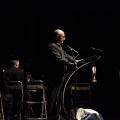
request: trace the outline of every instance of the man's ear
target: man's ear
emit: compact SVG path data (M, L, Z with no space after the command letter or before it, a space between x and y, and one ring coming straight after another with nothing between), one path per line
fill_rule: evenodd
M60 35L57 35L56 39L58 40L60 37Z
M17 67L17 64L14 65Z

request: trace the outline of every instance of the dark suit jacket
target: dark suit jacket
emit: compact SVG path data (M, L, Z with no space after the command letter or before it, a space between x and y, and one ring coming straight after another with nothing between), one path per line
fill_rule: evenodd
M12 68L6 68L6 69L3 76L4 77L6 81L23 81L24 79L24 70L22 69L18 69L14 67L10 67Z
M18 69L14 67L10 67L12 68L6 68L2 75L2 78L0 83L2 84L0 84L1 92L4 94L10 93L9 92L7 81L23 81L24 79L24 70L22 69Z
M47 57L48 55L47 59L47 63L48 63L46 68L47 70L47 75L48 73L50 77L51 75L52 83L55 82L60 82L61 84L61 80L63 76L66 72L67 65L68 66L74 65L74 63L75 59L64 51L61 45L59 45L56 43L51 43L48 45L48 48Z

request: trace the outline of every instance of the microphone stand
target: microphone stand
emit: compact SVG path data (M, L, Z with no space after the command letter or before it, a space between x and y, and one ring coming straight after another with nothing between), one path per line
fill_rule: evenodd
M75 87L75 97L73 101L74 105L73 103L73 109L75 117L74 115L73 118L74 116L74 120L77 120L76 117L76 112L77 114L76 109L77 96L77 91L76 87L77 83L77 78L78 74L76 70L75 74L75 80L74 78ZM73 53L73 51L74 50L70 49L73 57L74 59L74 63L76 68L77 68L77 64L75 58L76 58Z

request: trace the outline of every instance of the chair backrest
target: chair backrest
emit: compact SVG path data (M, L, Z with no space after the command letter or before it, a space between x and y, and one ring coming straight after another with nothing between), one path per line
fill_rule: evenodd
M83 107L90 108L91 106L91 90L90 83L71 83L71 96L72 102L76 102L76 107L78 104L78 107Z
M17 113L17 115L20 119L22 117L22 113L23 105L22 107L24 94L23 87L23 82L21 81L8 81L7 83L9 91L9 93L13 95L14 102L13 104L13 108L12 112L13 110L12 115L13 113L12 117L14 117ZM19 106L16 105L19 104Z
M27 118L30 119L28 118L33 119L43 119L47 120L47 110L46 105L47 101L46 100L46 96L45 92L47 88L44 84L45 83L41 80L30 80L27 84L27 85L26 89L27 87L28 96L28 100L26 102L27 106L30 106L27 111L29 112L27 113L26 114Z

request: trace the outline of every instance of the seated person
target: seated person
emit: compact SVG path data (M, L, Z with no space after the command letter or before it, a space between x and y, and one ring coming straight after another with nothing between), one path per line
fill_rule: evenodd
M5 69L3 73L3 78L7 84L7 81L23 81L24 79L24 70L23 69L19 69L19 60L10 60L10 67ZM8 91L13 95L13 100L14 100L12 108L12 117L18 116L16 117L18 117L21 109L20 105L21 107L21 90L17 90L16 92L16 90L12 90L12 92L10 92L11 90Z
M24 70L19 68L19 64L20 64L19 60L10 60L10 67L5 69L4 74L5 79L8 81L23 81L24 79Z

